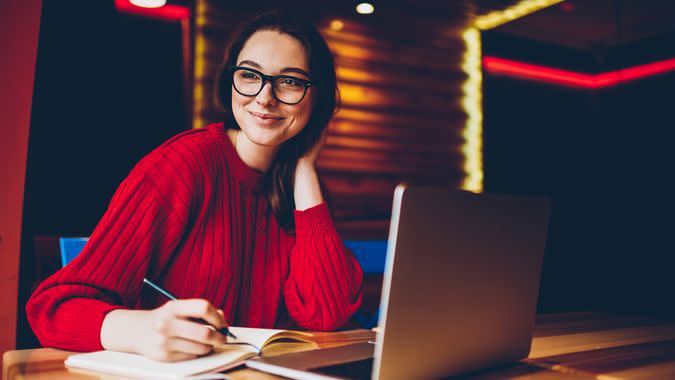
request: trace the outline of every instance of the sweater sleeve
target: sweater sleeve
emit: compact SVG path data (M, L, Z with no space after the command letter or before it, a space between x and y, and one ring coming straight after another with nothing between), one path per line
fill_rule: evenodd
M82 252L69 264L45 280L33 293L26 306L28 321L43 346L78 351L91 351L103 349L100 342L100 329L106 314L115 309L136 307L138 301L143 279L149 271L157 273L165 266L182 233L186 216L170 204L181 201L161 196L156 184L143 170L135 170L122 183L113 197L108 209L90 237Z
M352 253L346 249L335 228L325 202L306 210L294 212L296 231L296 242L290 256L290 268L284 291L286 306L289 314L301 327L312 330L334 330L344 325L361 304L361 287L363 276L362 270Z

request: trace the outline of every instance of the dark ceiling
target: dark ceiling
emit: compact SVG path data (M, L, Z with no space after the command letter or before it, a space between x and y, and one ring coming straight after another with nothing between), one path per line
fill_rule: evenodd
M496 30L513 36L579 50L597 51L610 49L669 34L675 34L675 0L568 0L498 27ZM298 11L317 18L322 16L349 17L358 18L367 22L405 25L406 17L424 17L430 20L446 22L460 28L474 15L479 15L506 9L521 0L401 0L371 1L376 7L375 15L359 16L354 13L354 5L361 1L349 0L317 1L313 0L257 0L244 2L235 2L226 6L234 10L256 12L266 9L281 9ZM169 3L192 6L195 0L169 0Z
M522 18L498 27L499 31L519 37L536 40L579 50L593 50L614 48L644 40L655 38L675 32L675 0L568 0L562 3L549 7Z

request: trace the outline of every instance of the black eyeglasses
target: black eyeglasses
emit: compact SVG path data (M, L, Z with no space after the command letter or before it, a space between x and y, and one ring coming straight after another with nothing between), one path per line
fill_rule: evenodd
M252 68L239 66L228 67L232 75L232 84L235 90L240 94L246 96L257 96L261 91L267 82L272 82L272 93L275 99L284 104L293 105L300 103L306 95L308 87L312 86L311 81L287 75L278 75L270 76Z

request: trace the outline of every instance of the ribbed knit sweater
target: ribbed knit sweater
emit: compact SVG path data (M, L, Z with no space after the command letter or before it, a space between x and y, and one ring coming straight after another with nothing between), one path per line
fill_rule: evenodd
M79 351L101 350L100 329L106 314L115 309L152 309L166 302L164 297L142 285L145 276L180 298L205 298L223 311L229 325L270 328L287 326L289 322L310 330L332 330L344 325L361 304L362 272L354 257L344 246L334 226L325 203L303 211L294 211L296 236L289 235L280 228L261 190L262 175L249 167L239 158L222 124L215 124L203 129L186 131L171 139L142 159L120 185L82 252L69 264L43 282L35 291L26 306L29 323L43 346Z

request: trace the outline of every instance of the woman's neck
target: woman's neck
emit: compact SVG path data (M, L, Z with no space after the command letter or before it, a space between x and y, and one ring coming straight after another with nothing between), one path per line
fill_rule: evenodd
M265 172L271 165L278 151L278 147L270 147L257 144L249 140L244 133L237 129L229 129L228 134L237 154L246 165L251 168L260 172Z

